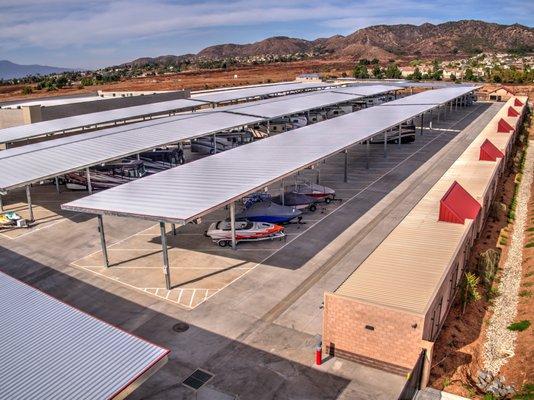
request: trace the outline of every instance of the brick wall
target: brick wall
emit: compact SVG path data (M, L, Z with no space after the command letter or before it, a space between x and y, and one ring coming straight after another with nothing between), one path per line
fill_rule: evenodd
M413 368L421 351L421 345L424 321L422 317L399 310L390 309L376 305L366 303L331 293L326 293L324 305L323 336L323 345L326 352L335 355L371 365L383 369L398 373L406 373ZM373 330L366 329L366 326L373 327Z

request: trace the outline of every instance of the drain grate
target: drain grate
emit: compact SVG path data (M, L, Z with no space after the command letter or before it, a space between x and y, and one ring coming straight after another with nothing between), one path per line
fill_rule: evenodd
M184 332L188 330L190 326L187 323L183 322L179 322L172 326L172 330L178 333L180 333Z
M188 377L182 382L183 385L190 388L194 390L198 390L214 377L214 375L206 371L201 370L197 369Z

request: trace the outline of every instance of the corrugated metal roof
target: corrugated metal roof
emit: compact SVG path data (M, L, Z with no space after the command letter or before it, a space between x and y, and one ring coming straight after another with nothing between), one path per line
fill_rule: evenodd
M422 199L387 237L335 292L338 294L394 308L399 308L420 314L424 314L431 303L435 292L448 270L458 249L464 242L464 238L472 224L472 220L466 220L465 225L438 221L440 200L456 180L479 204L484 204L486 194L499 167L500 159L495 162L478 160L480 145L487 139L494 141L497 147L504 151L513 135L506 133L497 133L497 123L506 113L507 106L503 106L486 127ZM518 118L507 118L508 122L515 126Z
M241 89L223 91L197 95L192 96L192 99L214 103L218 103L230 101L235 101L250 98L280 94L281 93L323 89L329 87L336 86L333 84L311 83L287 83L287 84L253 87Z
M396 90L404 89L402 87L393 85L388 85L378 84L376 85L364 85L341 87L332 89L333 92L338 93L350 94L354 94L362 96L369 96Z
M212 156L135 181L62 205L64 209L93 213L128 216L179 223L186 223L230 202L334 154L431 109L434 105L411 105L400 107L388 107L384 105L369 108L281 134Z
M129 385L143 373L168 354L168 350L164 349L125 332L63 303L7 275L0 273L0 312L1 316L0 333L0 398L5 399L109 399Z
M188 110L200 107L204 103L187 99L176 99L178 100L167 101L148 104L98 112L57 119L1 129L0 130L0 143L4 143L13 142L67 130L71 130L94 125L110 123L117 121L127 120L165 113L173 111Z
M477 86L454 86L433 90L429 90L399 99L393 101L384 105L392 106L420 104L433 105L443 104L448 101L459 97L477 89Z
M45 99L37 99L32 101L20 102L10 102L6 104L1 105L0 108L8 109L11 108L18 108L23 106L27 106L40 105L45 107L85 102L95 101L104 99L104 97L101 97L95 94L91 96L69 97L60 97L52 99L49 98Z
M6 190L26 184L122 157L148 150L160 146L201 136L242 125L253 124L261 120L260 118L220 112L196 113L143 122L130 125L102 130L10 149L0 152L0 189Z
M301 112L313 109L346 102L352 101L363 96L358 95L334 93L330 91L319 92L303 95L284 97L274 99L270 99L271 101L261 104L254 104L242 106L236 106L226 109L229 111L262 117L270 119L282 116Z
M255 123L271 118L353 100L361 96L338 94L327 91L302 94L262 100L251 104L221 107L215 110L207 110L184 114L157 120L135 123L130 125L103 129L74 136L60 138L6 150L0 152L0 169L10 172L0 176L0 189L6 190L19 186L135 153L166 144L205 135L238 126ZM263 115L259 117L227 113L220 111L231 111L244 114ZM377 93L382 93L383 88L376 88ZM372 93L371 87L367 92Z

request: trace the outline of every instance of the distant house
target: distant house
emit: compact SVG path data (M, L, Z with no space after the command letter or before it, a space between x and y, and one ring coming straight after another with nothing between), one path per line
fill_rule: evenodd
M515 93L507 87L503 86L501 86L489 92L488 95L489 100L498 101L506 101L510 99L511 97L515 96Z
M296 81L301 82L320 82L322 81L319 73L307 73L305 74L301 74L296 77Z

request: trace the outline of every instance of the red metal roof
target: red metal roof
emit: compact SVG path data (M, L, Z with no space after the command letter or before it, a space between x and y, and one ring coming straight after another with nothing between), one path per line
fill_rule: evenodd
M439 221L464 224L465 219L475 219L481 207L479 203L457 182L455 181L440 201Z
M523 105L523 104L517 97L516 99L515 97L514 106L518 107L522 107Z
M502 118L501 118L498 123L498 127L497 132L505 133L509 133L509 132L514 130L514 128L507 122Z
M504 154L490 141L486 139L480 148L480 155L479 160L492 161L496 161L496 158L503 158Z
M518 117L520 115L518 111L517 111L512 107L510 106L508 109L508 116L511 117Z

